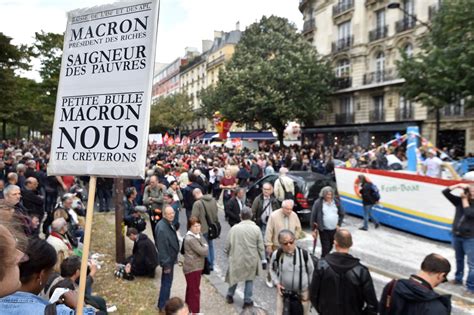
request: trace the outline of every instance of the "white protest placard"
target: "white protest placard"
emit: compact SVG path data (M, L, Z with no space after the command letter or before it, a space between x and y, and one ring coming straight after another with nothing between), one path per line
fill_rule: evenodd
M60 79L57 98L50 159L48 166L48 175L87 175L111 177L143 177L146 160L152 84L154 65L159 5L159 0L125 1L91 8L75 10L68 13L67 29L65 34Z

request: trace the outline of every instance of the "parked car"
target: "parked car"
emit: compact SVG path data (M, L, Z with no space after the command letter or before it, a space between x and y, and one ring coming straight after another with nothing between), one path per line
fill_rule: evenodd
M318 198L321 189L326 186L332 186L336 191L336 183L328 177L315 172L303 171L291 171L286 174L295 182L295 205L294 210L298 215L299 218L302 223L309 223L313 203ZM253 201L258 195L262 193L262 188L263 184L269 182L274 186L275 181L278 179L278 174L273 174L265 176L248 187L247 195L247 202L250 206Z

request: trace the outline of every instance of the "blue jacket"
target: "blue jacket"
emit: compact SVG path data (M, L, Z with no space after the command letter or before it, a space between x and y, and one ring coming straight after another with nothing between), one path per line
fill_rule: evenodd
M45 309L49 302L38 296L28 292L18 291L10 295L0 299L0 314L5 315L32 314L44 314ZM63 304L59 304L57 307L57 315L74 315L75 311ZM83 315L91 315L96 313L92 308L84 308Z

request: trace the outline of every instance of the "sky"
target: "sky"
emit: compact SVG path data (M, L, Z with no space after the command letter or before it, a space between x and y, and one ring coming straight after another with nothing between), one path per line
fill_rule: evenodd
M157 49L156 62L168 63L183 55L186 47L194 47L201 51L201 40L206 39L213 40L214 30L223 31L230 31L236 29L236 23L240 21L240 30L245 31L245 27L257 21L264 15L274 15L285 17L301 30L304 19L298 9L299 0L161 0L157 42ZM111 0L0 0L0 31L13 39L13 44L29 44L33 42L34 33L38 31L61 33L65 31L66 25L66 12L79 8L83 8L115 2ZM38 73L31 72L25 75L35 79L39 79Z

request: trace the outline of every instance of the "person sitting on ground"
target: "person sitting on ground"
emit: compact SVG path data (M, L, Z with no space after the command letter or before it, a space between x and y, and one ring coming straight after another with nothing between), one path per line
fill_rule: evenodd
M146 276L154 278L155 274L155 270L158 265L157 251L154 243L150 240L146 234L140 233L134 228L128 228L126 234L129 239L134 242L132 253L133 253L127 260L126 268L129 268L131 273L135 276Z
M106 301L101 297L96 295L92 295L92 285L94 281L94 277L97 271L97 267L93 261L90 261L89 267L90 271L86 278L85 299L85 303L92 306L100 311L107 312ZM61 265L61 277L71 280L74 284L76 289L78 289L80 277L81 259L79 256L71 256L63 261Z
M69 315L74 314L74 309L77 303L74 299L74 295L68 292L64 293L64 304L51 304L46 300L38 296L45 284L56 263L57 258L55 249L45 241L40 239L30 239L25 255L26 254L30 259L19 264L21 286L19 290L12 294L0 299L0 314L5 315L30 314L46 314L50 308L56 308L54 311L59 315ZM86 308L83 314L94 314L94 310Z
M445 295L441 295L434 291L434 288L447 281L447 276L451 269L449 261L441 255L432 253L425 257L421 265L421 269L416 275L412 275L409 279L393 280L386 285L383 291L379 306L379 313L382 315L410 315L427 314L446 315L451 313L451 303L450 296Z
M63 218L59 218L54 220L51 226L51 232L46 241L55 248L58 256L61 252L65 259L73 254L73 248L67 237L68 226L66 220Z
M165 305L164 312L165 315L186 315L190 314L189 311L188 307L184 301L180 298L178 297L174 297L170 299L169 299Z

